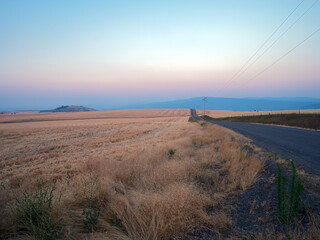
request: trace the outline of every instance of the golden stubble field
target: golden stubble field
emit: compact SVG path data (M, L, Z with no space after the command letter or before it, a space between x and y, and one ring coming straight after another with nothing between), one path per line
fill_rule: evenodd
M132 118L136 118L169 117L186 116L190 115L190 109L132 109L128 110L122 110L100 111L66 113L62 112L58 113L33 113L29 114L25 112L16 114L10 114L0 115L0 123L7 122L20 122L43 121L62 120L66 120L97 119L111 119Z
M186 114L186 110L170 110L150 111L144 110L144 113L123 115L115 119L88 119L93 113L74 114L74 119L79 119L79 115L87 119L71 120L73 114L67 114L68 120L61 120L63 114L52 114L52 118L45 116L46 121L36 121L30 122L0 123L0 179L1 183L0 198L0 230L2 238L26 238L39 234L38 227L41 234L52 234L48 228L60 233L67 239L169 239L181 237L196 227L213 229L218 234L233 226L227 211L223 206L225 200L248 188L255 180L257 175L263 168L263 164L255 154L248 154L243 148L248 145L245 139L231 131L215 126L188 122L188 117L180 116ZM17 210L17 202L28 207L26 196L30 198L53 187L52 206L39 214L32 221L20 211ZM83 211L99 212L98 223L94 223L88 227L88 219L83 215Z

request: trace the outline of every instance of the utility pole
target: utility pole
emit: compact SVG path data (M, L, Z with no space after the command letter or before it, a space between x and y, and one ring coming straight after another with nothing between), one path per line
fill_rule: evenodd
M205 108L207 100L207 97L205 97L201 100L204 102L204 110L203 113L204 111L203 115L205 116Z

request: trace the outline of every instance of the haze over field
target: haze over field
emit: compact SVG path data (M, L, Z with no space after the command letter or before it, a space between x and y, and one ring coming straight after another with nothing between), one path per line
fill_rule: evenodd
M160 102L204 96L219 97L320 97L320 33L316 32L320 18L320 3L309 0L305 0L295 9L300 1L248 1L209 1L205 0L197 1L186 0L168 1L93 1L17 1L5 0L0 2L0 111L15 110L41 110L52 109L62 105L73 105L84 106L100 110L114 109L154 102ZM246 62L263 45L259 53L253 58L246 71L237 77L233 78ZM265 72L258 74L265 69L293 48L295 49ZM254 60L265 51L262 57ZM261 45L269 38L267 44Z

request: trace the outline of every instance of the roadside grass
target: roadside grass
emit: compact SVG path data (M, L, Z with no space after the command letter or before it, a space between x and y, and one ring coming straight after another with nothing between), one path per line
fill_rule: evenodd
M311 213L309 215L310 221L309 226L305 226L301 223L297 223L285 226L283 232L278 232L273 229L266 229L266 231L263 235L262 233L242 234L241 236L230 237L225 239L230 240L253 240L251 239L258 240L273 240L277 239L282 240L318 240L320 235L320 220L319 216Z
M284 160L274 154L260 152L272 162L266 162L266 170L262 174L268 176L264 181L262 186L269 181L271 187L269 193L269 197L260 198L256 195L252 197L250 203L251 205L246 218L251 218L254 228L263 227L259 230L247 231L232 232L231 236L221 238L221 239L236 240L244 239L257 240L271 240L275 239L286 240L295 240L306 239L315 240L319 239L320 233L320 219L319 210L320 196L318 192L305 183L310 182L319 184L320 178L306 173L297 166L296 168L290 161ZM270 163L274 163L281 167L281 174L277 174L277 169L272 170ZM279 188L279 179L285 175L286 180L291 180L286 182L280 182L284 184ZM299 207L294 210L292 204L295 203L295 199L300 199ZM298 191L299 181L303 187L303 192ZM251 217L256 212L261 212L260 217ZM262 185L258 185L258 192ZM279 203L282 205L279 210ZM279 192L281 199L279 202ZM255 222L260 222L257 226ZM267 191L262 189L262 192Z
M268 230L265 235L255 234L254 239L283 239L290 240L307 239L316 240L320 235L320 210L317 204L312 203L315 201L320 202L320 189L319 187L320 177L306 172L299 166L295 166L293 162L281 158L275 154L269 152L264 154L271 159L277 164L278 172L277 184L278 198L278 204L285 204L277 210L280 215L279 220L284 223L284 230L281 232L277 232L272 229ZM284 178L281 172L280 168L284 170L288 175L291 174L290 182L285 185L285 182L280 178ZM285 186L280 186L280 193L279 190L279 184L283 184ZM290 191L286 194L284 191ZM280 202L278 197L282 198ZM296 207L293 205L297 204Z
M190 116L188 121L191 122L199 122L192 117L192 116Z
M201 117L205 120L212 121L223 121L246 122L255 123L270 124L283 125L287 126L298 127L317 130L320 129L320 114L301 114L294 113L290 114L271 114L267 115L245 116L238 117L218 118L213 118L209 116L203 116Z
M263 170L264 165L257 155L246 152L242 146L242 139L239 135L218 126L210 125L190 124L186 117L174 119L132 120L120 124L110 121L83 123L65 126L61 125L49 127L50 121L43 128L33 125L23 125L18 129L2 129L0 138L1 146L1 166L3 170L1 174L0 203L0 230L2 238L18 238L25 234L21 229L19 214L11 210L15 205L16 199L21 202L25 193L33 197L40 190L36 183L40 181L45 182L49 189L56 189L50 193L50 221L56 223L63 219L63 237L67 239L171 239L181 237L196 228L208 228L220 235L233 225L226 209L222 207L226 200L247 189L256 179L259 172Z
M319 216L309 212L308 214L310 221L307 227L300 222L296 222L296 223L284 226L284 230L282 232L278 232L273 229L266 229L266 232L263 234L261 233L245 234L241 236L228 238L228 240L252 240L250 239L259 240L273 240L277 239L282 240L318 240L320 235L320 220Z

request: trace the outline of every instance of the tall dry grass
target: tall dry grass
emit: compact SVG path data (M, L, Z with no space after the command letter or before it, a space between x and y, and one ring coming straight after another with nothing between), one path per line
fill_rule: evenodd
M227 211L223 206L226 200L250 186L255 180L259 171L263 168L263 164L254 154L250 154L243 150L244 141L239 135L214 125L202 126L196 123L188 123L186 117L179 118L144 119L73 121L48 122L39 124L29 123L0 124L1 189L0 208L4 209L1 213L0 231L7 237L18 237L20 227L15 214L10 210L14 204L14 198L21 198L23 192L34 192L40 180L55 186L53 207L55 216L63 218L66 224L65 238L76 239L168 239L180 237L197 227L209 228L219 233L233 226ZM99 222L94 233L87 233L83 225L84 217L82 213L83 208L88 206L88 197L100 208ZM167 153L170 149L177 150L171 158Z
M258 240L289 240L287 239L294 240L318 240L320 235L320 221L319 216L309 212L310 216L310 222L308 226L304 226L301 222L299 222L293 225L291 224L284 227L284 233L282 232L275 231L275 229L271 228L266 229L265 233L261 233L245 234L241 236L235 236L227 238L229 240L249 240L253 239Z

